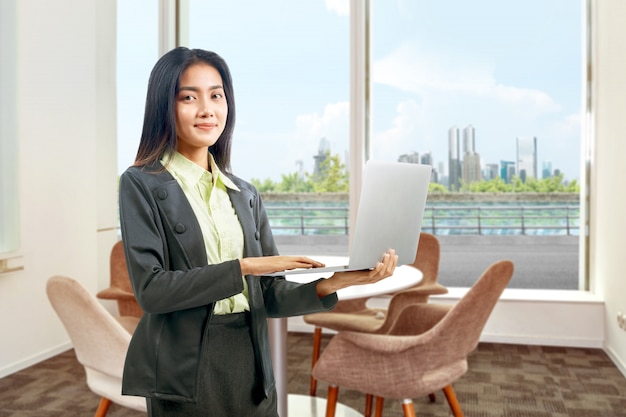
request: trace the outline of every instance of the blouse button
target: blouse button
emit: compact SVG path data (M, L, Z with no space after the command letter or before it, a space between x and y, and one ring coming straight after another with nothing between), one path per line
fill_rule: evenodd
M157 197L161 200L165 200L167 197L168 196L167 191L162 189L157 192Z
M179 223L175 225L175 231L180 234L184 233L186 230L185 224Z

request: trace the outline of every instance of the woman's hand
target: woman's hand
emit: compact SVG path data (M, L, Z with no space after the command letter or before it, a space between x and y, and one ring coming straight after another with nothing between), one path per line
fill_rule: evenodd
M371 284L391 276L394 272L397 265L398 257L393 249L385 253L381 262L379 262L373 270L365 270L345 272L337 272L327 279L322 280L315 286L319 297L322 297L347 287L355 285Z
M241 269L243 275L261 275L298 268L311 268L324 267L325 264L303 256L265 256L261 257L257 257L243 258L239 260Z

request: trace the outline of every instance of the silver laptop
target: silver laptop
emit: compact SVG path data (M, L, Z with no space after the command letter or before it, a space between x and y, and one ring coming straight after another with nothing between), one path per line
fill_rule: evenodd
M267 274L272 276L289 274L316 273L372 269L389 249L394 249L398 257L398 266L413 263L416 257L420 232L432 170L430 165L406 163L374 161L370 160L365 165L355 228L350 249L348 265L296 269Z

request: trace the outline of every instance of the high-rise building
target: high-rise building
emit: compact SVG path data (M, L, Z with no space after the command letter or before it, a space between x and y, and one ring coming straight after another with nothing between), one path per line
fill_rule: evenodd
M448 187L448 176L445 170L445 164L443 161L439 161L437 165L437 173L436 182L437 182L447 187Z
M449 187L450 191L458 191L460 187L461 171L461 167L459 143L459 130L455 125L449 129L448 134L449 157L448 162L449 171L448 176Z
M462 165L462 176L464 183L469 184L473 182L478 182L482 180L482 175L481 168L480 157L478 153L466 153L463 160Z
M488 181L494 179L495 179L499 176L498 174L499 168L498 164L487 164L486 163L485 168L483 171L483 178Z
M330 142L324 137L320 138L320 142L317 155L313 155L314 161L314 175L319 175L321 172L321 168L322 164L326 159L327 155L330 151Z
M526 178L538 178L537 161L537 137L516 137L517 147L517 172L520 178L525 182Z
M431 173L431 182L437 183L439 178L438 179L438 174L436 170L433 165L434 163L432 155L430 151L426 152L423 152L420 156L420 163L425 165L429 165L433 167L433 169Z
M500 178L507 184L511 182L512 177L516 174L515 167L515 162L511 161L507 161L501 160L500 163Z
M419 164L420 162L420 157L419 153L415 152L413 152L409 154L403 154L398 157L398 162L402 162Z
M475 145L475 128L471 125L469 125L464 128L463 133L463 154L469 153L471 154L476 152Z
M426 152L422 152L424 153L420 154L419 160L421 164L428 165L433 165L433 160L432 155L430 151Z
M468 125L463 130L463 150L462 173L462 179L467 184L474 182L478 182L482 180L481 164L479 155L475 150L475 131L473 125Z
M544 179L553 177L552 176L552 166L551 161L543 161L542 164L542 176L540 176Z

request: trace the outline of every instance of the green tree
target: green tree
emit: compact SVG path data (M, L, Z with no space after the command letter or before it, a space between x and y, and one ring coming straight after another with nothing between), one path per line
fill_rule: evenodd
M277 192L289 193L300 192L310 192L313 190L313 186L310 181L306 180L300 176L297 172L290 174L281 174L282 181L276 185L275 190Z
M442 184L430 182L429 185L428 192L431 193L446 193L450 191Z
M274 192L276 188L276 184L269 178L264 179L266 180L261 181L260 179L252 178L250 182L256 187L258 191L262 193L267 192Z
M321 163L317 174L313 175L308 175L308 178L311 182L313 187L313 191L318 192L349 192L349 175L345 168L345 164L342 163L338 154L332 155L327 150L325 157Z

